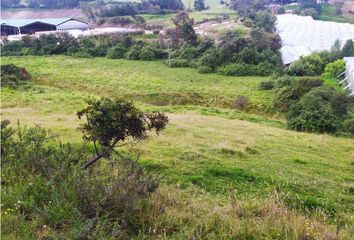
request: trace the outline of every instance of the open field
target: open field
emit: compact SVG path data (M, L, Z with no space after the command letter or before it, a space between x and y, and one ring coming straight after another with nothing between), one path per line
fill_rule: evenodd
M329 21L337 22L342 23L349 23L354 24L354 17L349 17L348 14L345 14L338 16L335 14L335 10L334 6L326 4L324 5L322 5L320 17L319 15L318 20Z
M160 219L156 229L162 230L167 221L171 221L180 228L180 235L170 238L175 239L191 236L191 228L200 224L207 228L220 221L221 225L214 231L225 231L228 223L235 227L228 231L243 240L246 235L240 234L248 228L262 236L262 227L274 235L263 235L263 239L281 239L294 228L307 230L307 224L312 225L305 217L316 217L316 231L324 232L321 223L333 232L335 231L335 215L347 224L347 229L341 239L350 239L350 228L353 224L354 180L354 139L340 138L327 135L300 133L286 130L283 119L270 117L266 109L271 106L272 92L257 90L257 84L265 78L253 77L225 77L215 74L201 75L194 69L170 69L160 62L151 62L120 60L111 60L102 58L88 59L71 58L63 56L32 57L2 57L2 64L13 63L27 69L34 77L34 84L16 89L2 88L1 93L1 103L2 119L10 119L14 124L18 119L22 125L30 125L39 124L60 135L64 141L81 142L80 132L76 129L80 123L75 114L79 110L84 106L84 100L91 96L125 96L135 100L139 107L145 110L159 110L167 113L170 120L168 127L160 136L153 135L144 143L129 147L140 154L140 161L146 168L162 176L163 186L155 197L162 197L158 201L168 205L164 219ZM250 113L233 110L230 106L237 95L248 96L253 106ZM283 196L284 203L273 203L275 191ZM206 239L224 239L214 232L210 232ZM230 196L237 197L237 205L230 200ZM323 212L333 217L321 217ZM241 210L250 215L242 216ZM271 227L277 228L272 232ZM269 205L269 198L273 199Z
M188 13L190 18L194 19L194 22L197 23L203 20L215 18L222 18L225 14L229 15L230 19L235 19L237 16L235 12L235 11L225 7L221 7L221 8L212 9L201 11L199 12L195 11ZM145 15L140 15L150 24L156 24L161 25L165 27L173 27L173 24L171 20L175 15L176 14L167 14L163 15L151 14L143 14Z

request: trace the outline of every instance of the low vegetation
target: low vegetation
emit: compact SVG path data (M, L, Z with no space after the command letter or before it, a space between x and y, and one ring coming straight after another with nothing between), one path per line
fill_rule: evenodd
M6 87L6 86L13 87L15 88L28 82L32 79L32 76L27 72L25 68L20 68L13 64L8 64L4 65L1 65L1 86Z
M4 119L10 119L14 124L19 118L22 126L39 123L48 128L64 142L71 141L71 148L50 138L48 143L35 144L29 136L43 135L44 130L28 128L24 130L13 128L17 133L11 137L12 147L30 145L19 152L5 157L17 160L3 161L6 196L4 201L6 212L2 227L5 237L40 238L56 237L73 238L83 236L102 238L126 237L140 239L177 239L181 237L220 239L252 237L280 239L297 239L304 236L330 236L335 239L338 224L338 239L349 239L351 221L350 166L353 152L351 139L293 132L283 129L284 124L278 120L240 112L261 104L270 104L272 94L257 87L262 78L238 77L223 77L214 74L200 75L193 69L171 69L158 62L141 62L100 58L86 59L61 56L41 57L26 56L18 58L3 58L3 63L12 62L29 70L35 79L29 89L2 88L2 110ZM158 136L151 136L144 143L124 146L116 149L128 159L139 159L137 163L129 161L128 167L115 153L109 160L100 160L90 167L89 171L81 170L82 165L95 155L94 144L83 145L78 128L80 122L74 115L78 110L87 108L85 98L99 93L105 96L133 96L142 108L168 112L170 125ZM171 98L175 90L193 99L205 98L202 102L189 102L193 107ZM117 182L119 186L134 187L135 196L119 195L121 191L114 191ZM231 101L229 110L209 106L223 106L216 96L223 96ZM118 196L121 203L129 204L125 213L121 207L107 203ZM39 172L51 168L66 170L50 175ZM93 218L90 214L84 206L93 206L97 214ZM131 176L129 170L134 169L134 181L125 182L125 176ZM160 175L158 186L150 179L149 175ZM161 107L160 97L165 93L168 104ZM35 147L39 150L30 159L26 157ZM34 192L43 193L36 195L38 205L32 202ZM38 166L35 172L28 170ZM279 168L285 173L279 176ZM101 189L102 185L113 187ZM128 174L116 175L122 171ZM78 204L82 201L88 205Z

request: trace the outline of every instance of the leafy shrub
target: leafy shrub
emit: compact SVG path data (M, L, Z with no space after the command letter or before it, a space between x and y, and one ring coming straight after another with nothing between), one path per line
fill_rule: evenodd
M354 56L354 44L353 40L349 39L344 45L342 50L344 58L345 57L349 57Z
M215 49L208 49L208 50L204 52L204 53L200 59L200 65L202 66L206 66L211 68L214 69L221 64L222 61L221 60L219 51L218 51Z
M252 71L249 67L248 65L236 63L237 64L231 64L221 67L218 68L218 73L228 76L245 76L252 75Z
M273 89L275 85L274 82L275 81L262 81L264 82L260 82L258 86L260 90L269 90Z
M277 14L285 14L286 12L284 7L280 7L277 11Z
M69 53L67 54L73 57L84 58L92 58L93 56L84 49L79 49L79 50L72 53Z
M198 72L201 74L206 74L214 72L215 71L211 68L206 66L201 66L198 68Z
M150 47L143 47L139 56L139 58L140 60L151 61L156 59L154 52Z
M281 112L287 112L291 106L301 99L300 98L312 89L318 87L322 85L322 80L318 79L309 79L305 78L297 81L293 81L289 86L281 88L278 92L273 102L274 107L280 111Z
M198 55L196 47L188 45L183 45L178 51L178 57L185 59L190 60L194 59L198 57Z
M18 41L13 41L6 43L0 45L1 49L1 56L5 56L20 55L25 55L22 53L22 49L26 48L26 46L22 40Z
M124 58L125 52L126 54L126 49L123 45L119 44L109 49L107 54L107 58L113 59L117 59Z
M354 136L354 117L347 119L343 122L343 126L344 130L350 133Z
M286 87L291 85L294 81L290 76L286 75L285 75L281 77L276 79L275 82L275 87L278 88Z
M142 46L138 44L133 45L131 48L130 48L126 54L126 58L132 60L138 60L140 59L140 55L142 50Z
M94 57L103 57L107 55L107 53L108 47L104 45L98 45L100 46L96 46L93 48L88 49L88 52Z
M175 59L171 59L166 61L166 63L169 67L173 68L184 67L189 67L189 62L187 60L183 59L178 59L179 58Z
M340 126L340 120L331 107L330 103L336 93L333 89L330 89L322 87L313 90L304 95L299 102L290 107L290 109L287 115L288 127L295 130L299 131L327 133L333 133L337 131Z
M33 229L43 228L42 222L58 237L67 239L84 238L88 236L96 236L100 238L99 232L104 233L104 239L113 236L125 240L128 234L134 234L142 229L141 222L147 222L142 211L149 200L149 195L157 189L158 183L156 178L142 169L136 162L128 158L122 161L112 157L112 169L100 168L95 168L85 171L80 169L80 163L88 157L87 147L68 144L60 144L58 140L47 131L39 127L10 129L8 122L1 122L2 149L1 156L2 177L6 183L2 185L3 196L2 203L5 208L15 210L4 215L6 222L10 222L9 226L16 223L21 216L26 215L26 221L37 219L32 221L34 238L40 238L40 234ZM2 233L10 234L14 227L2 227ZM121 226L118 232L116 226ZM75 223L72 227L69 223Z
M299 13L302 15L306 16L310 16L315 19L318 17L319 12L314 8L307 8L303 10Z
M251 70L251 74L249 75L262 76L268 76L274 72L274 66L271 64L266 62L262 62L262 63L255 65L253 65L249 66Z
M326 64L319 54L315 53L305 57L301 57L300 59L291 64L288 71L290 75L303 76L313 76L320 75L324 72L323 71Z
M327 64L325 68L323 76L324 75L326 77L337 77L337 76L345 71L345 67L346 65L344 60L338 60L332 63Z
M81 124L80 129L82 131L84 140L93 142L95 149L95 156L82 167L86 168L102 158L109 158L112 154L116 152L114 148L129 138L133 141L141 141L147 137L147 131L155 130L158 133L163 130L168 122L168 118L164 115L159 113L144 113L135 107L132 102L127 101L123 99L112 99L103 97L99 99L91 99L87 101L88 106L77 113L78 119L85 118L87 123Z
M5 65L1 65L1 85L4 86L16 87L19 85L29 81L32 79L32 76L27 72L25 68L20 68L13 64L7 64Z

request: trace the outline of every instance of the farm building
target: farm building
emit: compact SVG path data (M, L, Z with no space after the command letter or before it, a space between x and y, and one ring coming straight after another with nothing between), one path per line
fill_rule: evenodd
M336 40L339 40L343 46L346 41L350 39L354 39L354 24L330 22L314 20L311 16L301 16L289 14L277 15L277 25L276 23L277 32L281 39L281 50L280 50L283 62L286 65L290 64L302 56L306 56L317 51L330 50Z
M1 36L20 34L32 34L38 32L46 31L65 30L70 30L77 29L84 30L88 29L88 24L82 21L70 18L47 18L43 19L1 19Z

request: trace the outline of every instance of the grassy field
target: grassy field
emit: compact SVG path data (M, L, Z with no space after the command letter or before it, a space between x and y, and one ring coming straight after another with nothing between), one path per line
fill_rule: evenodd
M337 22L342 23L349 23L354 24L354 18L352 18L345 16L341 16L343 15L338 16L335 14L335 10L334 6L326 4L324 5L322 5L321 12L321 13L318 18L318 20L329 21Z
M348 14L338 15L335 14L335 8L333 5L327 4L322 4L321 7L321 11L320 15L316 18L317 20L328 21L343 23L349 23L354 24L354 17L349 16ZM287 10L298 10L300 7L297 5L286 5L283 7Z
M39 124L54 131L66 140L77 142L82 141L77 129L79 122L74 114L84 106L84 100L91 96L125 96L134 100L143 110L159 110L168 114L170 121L167 129L159 136L151 136L145 143L129 147L141 155L140 162L147 168L160 175L164 183L156 197L162 197L158 202L170 204L165 215L156 228L161 230L166 222L171 221L180 228L180 235L172 239L187 239L193 226L218 226L215 231L222 230L228 223L235 227L228 231L236 233L248 227L261 235L262 229L275 227L274 234L252 239L284 239L285 233L293 228L305 229L307 225L316 222L316 231L335 231L335 215L347 224L347 229L341 234L342 239L350 239L351 228L353 224L354 180L353 176L354 154L354 140L326 135L299 133L286 130L283 120L270 115L267 109L271 106L272 92L257 90L257 84L265 78L253 77L225 77L215 74L201 75L194 69L170 69L160 62L150 62L119 60L110 60L102 58L82 59L59 56L49 57L2 57L2 64L12 63L25 68L33 74L34 81L32 85L18 89L1 88L2 119L10 119L14 124L18 120L24 125ZM230 107L238 94L249 97L252 106L251 113L236 111ZM274 192L282 195L283 202L267 206L269 198L274 199ZM208 234L205 239L229 239L216 236ZM240 209L248 209L244 219ZM235 197L239 203L236 208L233 202ZM263 218L262 212L270 208ZM239 235L242 239L246 239L244 235ZM222 225L214 225L219 221Z
M190 18L193 18L195 23L199 22L206 19L210 19L219 17L220 18L224 16L225 14L229 15L230 19L235 19L236 15L235 11L225 7L222 7L218 8L214 8L202 11L199 12L195 11L188 13ZM144 15L140 15L146 20L148 24L156 24L161 25L165 27L172 27L173 25L172 21L170 20L176 15L174 14L167 14L163 15L151 14L142 14Z

